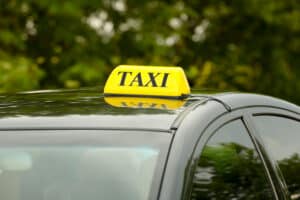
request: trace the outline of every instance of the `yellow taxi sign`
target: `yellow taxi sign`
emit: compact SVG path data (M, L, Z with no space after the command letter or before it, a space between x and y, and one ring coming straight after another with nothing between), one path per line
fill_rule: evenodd
M169 110L175 110L181 107L185 104L186 100L172 99L153 98L149 98L135 97L136 98L130 97L105 97L104 99L106 103L107 103L115 107L132 108L154 109Z
M127 65L120 65L114 69L106 82L104 89L104 96L140 96L155 97L178 98L185 98L190 94L190 90L189 85L182 67L149 66Z

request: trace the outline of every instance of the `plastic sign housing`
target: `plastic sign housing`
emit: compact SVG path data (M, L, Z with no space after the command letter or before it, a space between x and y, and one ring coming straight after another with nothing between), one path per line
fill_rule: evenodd
M178 109L183 106L186 102L186 100L174 99L155 98L135 97L104 97L105 102L109 104L114 107L131 108L155 109L168 110L174 110Z
M105 84L104 91L104 96L131 96L152 97L175 98L183 98L187 97L190 93L190 88L184 72L181 67L148 66L126 65L120 65L113 70Z

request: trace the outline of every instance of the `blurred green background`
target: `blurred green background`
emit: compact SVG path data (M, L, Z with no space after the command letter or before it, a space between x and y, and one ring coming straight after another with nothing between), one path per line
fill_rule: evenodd
M195 88L206 88L263 93L289 100L295 103L300 104L300 35L300 0L249 0L245 1L235 0L191 0L187 1L159 0L144 1L139 0L3 0L0 3L0 92L13 92L23 90L63 88L75 88L88 86L103 85L108 75L113 68L120 64L169 65L176 65L184 67L191 85Z

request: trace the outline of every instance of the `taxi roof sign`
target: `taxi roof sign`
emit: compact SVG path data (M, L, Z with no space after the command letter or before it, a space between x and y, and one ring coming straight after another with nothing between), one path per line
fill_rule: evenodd
M156 98L130 97L104 97L105 102L109 104L114 107L131 108L155 109L168 110L174 110L178 109L183 106L186 102L186 100L180 99L172 99Z
M174 98L186 98L190 93L190 88L184 72L182 68L180 67L154 66L125 65L119 65L112 71L105 85L104 90L104 96L130 96L151 97Z

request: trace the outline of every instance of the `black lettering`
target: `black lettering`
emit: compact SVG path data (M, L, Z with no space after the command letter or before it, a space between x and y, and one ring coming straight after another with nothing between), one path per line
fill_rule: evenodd
M157 106L157 104L153 103L151 103L149 107L150 108L156 108Z
M141 73L139 72L134 78L131 82L129 86L132 86L135 82L136 84L137 82L138 86L143 86L142 77L141 78Z
M121 102L121 107L128 107L127 103L125 102Z
M143 102L139 102L135 103L136 102L130 102L130 107L139 108L143 108L144 107L144 103Z
M168 108L165 104L161 104L161 108L165 109L169 109Z
M121 81L120 82L120 86L124 86L125 84L125 82L127 74L128 73L129 73L131 76L132 72L121 72L122 71L118 72L118 76L120 73L122 73Z
M145 107L144 106L144 105L141 101L139 104L138 102L138 107L141 108Z
M154 87L157 87L157 84L155 78L159 75L161 74L159 73L158 73L154 75L154 73L149 72L148 74L150 79L144 86L146 87L150 84L148 83L152 83L153 88Z
M159 87L166 87L167 82L169 74L170 73L164 73L164 74L161 86Z

